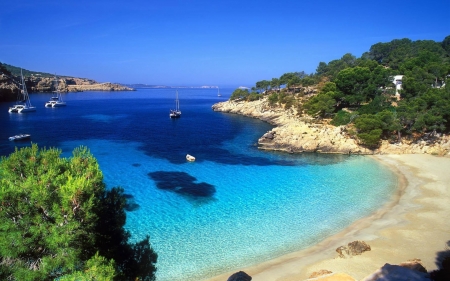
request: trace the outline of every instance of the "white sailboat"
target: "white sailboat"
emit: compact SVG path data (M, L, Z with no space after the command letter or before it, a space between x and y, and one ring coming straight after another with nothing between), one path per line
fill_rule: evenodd
M11 112L23 113L36 111L36 107L32 106L29 97L21 68L21 88L19 94L19 99L17 103L17 104L12 107L10 107L8 111Z
M59 90L58 83L58 79L56 75L55 76L55 90L54 92L55 94L56 95L51 97L50 101L46 102L45 107L59 107L66 106L66 102L63 101L62 98L61 92Z
M176 102L175 106L175 110L171 110L170 113L170 118L177 118L181 117L181 112L179 108L179 102L178 95L178 91L176 91L176 98L175 102Z
M220 94L220 90L218 86L218 95L216 96L221 97L222 95Z

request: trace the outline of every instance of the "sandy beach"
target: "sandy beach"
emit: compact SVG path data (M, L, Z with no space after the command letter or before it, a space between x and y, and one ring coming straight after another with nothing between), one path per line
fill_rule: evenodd
M361 280L374 272L385 264L398 264L413 259L420 259L427 270L431 271L438 268L437 261L442 258L443 253L450 253L450 226L448 219L450 212L450 158L434 156L426 154L404 154L402 155L382 155L370 156L388 166L399 175L399 190L396 196L371 216L356 222L340 233L331 237L308 249L292 253L251 267L243 268L209 279L211 281L226 280L233 273L240 270L244 271L251 276L253 281L283 281L306 280L314 271L327 270L336 273L345 273L357 280ZM371 250L356 256L344 258L339 258L336 249L340 246L344 246L355 240L362 240L371 246Z

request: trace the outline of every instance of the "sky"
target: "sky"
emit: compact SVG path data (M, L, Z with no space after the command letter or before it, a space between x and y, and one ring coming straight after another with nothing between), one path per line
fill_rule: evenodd
M315 72L319 62L327 62L340 58L347 53L359 57L376 43L402 39L443 41L450 33L450 0L347 1L343 0L305 1L295 0L258 1L232 0L163 0L106 0L9 0L2 3L0 11L0 62L30 70L91 79L101 82L178 86L194 86L211 85L223 87L254 86L257 81L279 78L283 73L304 71L309 74Z

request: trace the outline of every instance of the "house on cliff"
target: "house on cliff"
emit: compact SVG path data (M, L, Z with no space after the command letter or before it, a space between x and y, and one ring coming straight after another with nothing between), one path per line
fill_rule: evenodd
M405 75L397 75L393 77L393 83L395 86L395 97L398 99L396 100L400 100L400 94L399 92L402 88L402 80L404 76Z

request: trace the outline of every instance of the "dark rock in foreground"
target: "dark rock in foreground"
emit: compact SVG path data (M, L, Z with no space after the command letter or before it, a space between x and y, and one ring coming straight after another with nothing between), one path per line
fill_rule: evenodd
M239 271L230 276L227 280L228 281L251 281L252 279L253 278L244 272L243 271Z

